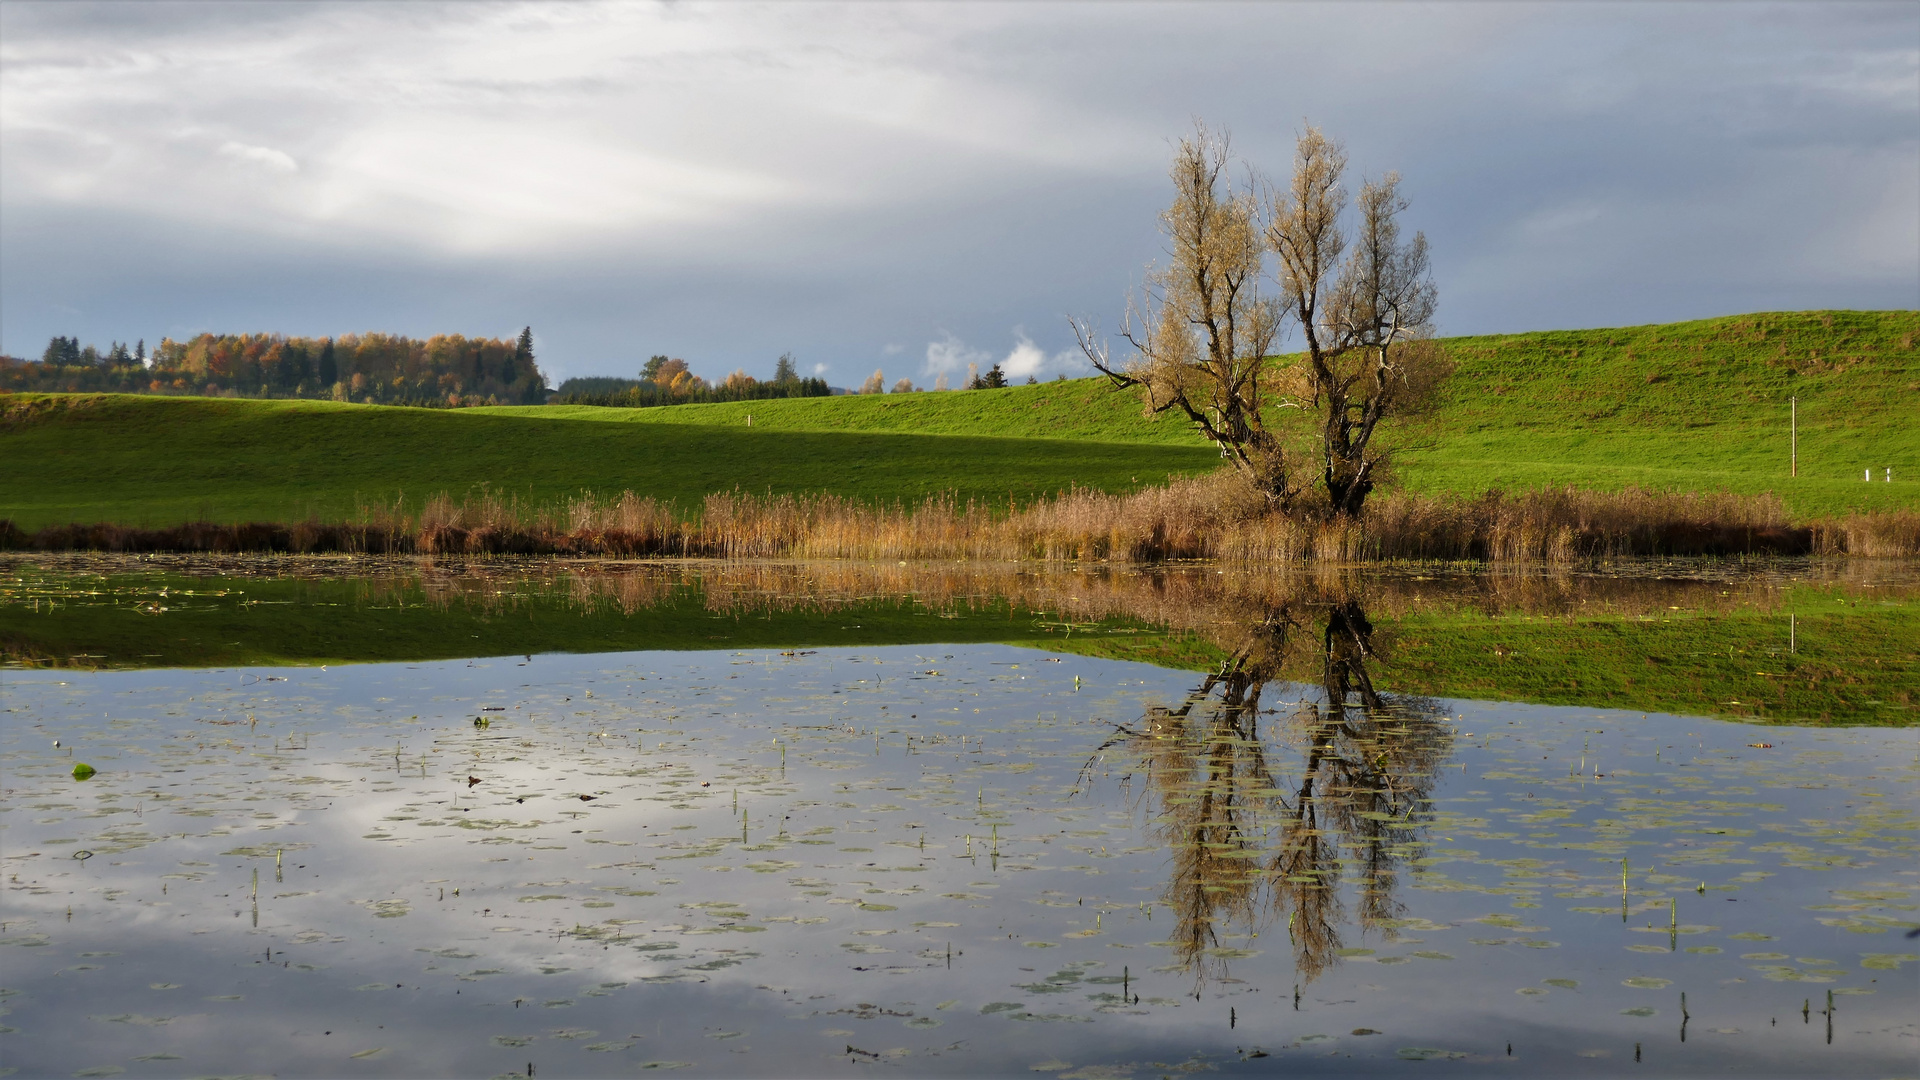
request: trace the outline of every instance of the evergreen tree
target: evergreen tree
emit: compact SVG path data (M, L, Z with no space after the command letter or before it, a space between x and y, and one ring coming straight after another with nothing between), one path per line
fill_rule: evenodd
M128 366L132 364L132 356L125 344L118 342L113 342L105 361L110 366Z
M790 352L782 354L777 361L773 381L780 384L789 384L797 382L799 378L796 366Z
M134 352L134 359L136 363L145 366L146 360L146 352L144 344L144 339L139 339L136 344Z
M62 336L51 337L49 344L43 352L42 363L51 366L61 365L65 359L65 352L66 338Z
M530 327L524 327L517 340L514 356L516 372L529 372L533 370L535 357L533 347L533 338Z
M330 338L324 342L317 364L316 377L322 388L330 387L339 380L339 373L336 359L334 341Z
M982 378L982 388L1003 388L1007 386L1006 377L999 364L995 363Z
M286 385L296 386L305 382L311 374L310 362L307 347L298 341L288 343L282 358L283 371L282 380Z

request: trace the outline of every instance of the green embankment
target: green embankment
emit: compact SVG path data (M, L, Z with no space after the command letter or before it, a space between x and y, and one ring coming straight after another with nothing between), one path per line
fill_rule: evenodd
M389 504L404 495L412 506L442 490L459 498L484 486L539 504L589 491L611 496L628 489L692 508L714 491L837 492L875 501L912 500L949 490L966 499L1025 501L1074 483L1119 492L1214 466L1218 456L1206 448L958 435L939 437L860 431L787 432L741 427L587 423L560 417L486 415L477 410L429 410L300 401L108 396L51 398L0 399L17 416L0 435L0 514L26 529L73 521L162 526L196 518L214 521L340 519L365 504Z
M688 504L715 490L829 491L874 500L913 499L941 489L993 500L1030 498L1074 483L1119 491L1218 465L1214 451L1175 417L1143 418L1136 394L1089 379L983 391L797 399L645 409L539 406L439 411L308 402L115 397L0 398L0 514L27 528L73 520L164 525L200 516L219 521L344 516L359 504L490 487L536 500L627 489ZM1920 312L1835 312L1750 315L1657 326L1447 339L1458 368L1420 449L1401 454L1401 478L1413 490L1469 493L1557 484L1777 494L1801 518L1865 509L1920 506ZM1789 398L1799 398L1799 477L1788 476Z
M1401 479L1414 490L1477 494L1490 488L1520 489L1549 484L1615 490L1631 486L1692 491L1776 492L1798 516L1920 504L1920 311L1763 313L1655 326L1453 338L1444 342L1457 367L1437 414L1419 435L1428 448L1401 454ZM882 430L1069 438L1184 446L1206 445L1174 415L1144 419L1135 392L1114 392L1095 379L982 392L777 401L627 410L566 406L503 408L497 412L657 424L752 424L771 431ZM1798 396L1799 476L1791 474L1790 399ZM1276 411L1280 421L1301 415Z
M485 407L476 411L503 415L542 416L630 423L746 427L749 415L755 430L805 432L890 432L939 436L970 435L1147 444L1206 448L1211 447L1187 425L1170 416L1154 419L1145 417L1136 392L1115 392L1105 380L1073 379L985 391L843 396L674 406L669 408L623 409L570 405Z
M1435 429L1434 449L1407 457L1406 481L1416 489L1466 492L1554 483L1613 490L1631 485L1688 490L1776 491L1799 516L1920 504L1920 311L1756 314L1658 326L1450 339L1447 349L1458 365ZM1798 396L1798 478L1790 474L1790 398ZM1871 467L1873 482L1863 482L1862 470Z

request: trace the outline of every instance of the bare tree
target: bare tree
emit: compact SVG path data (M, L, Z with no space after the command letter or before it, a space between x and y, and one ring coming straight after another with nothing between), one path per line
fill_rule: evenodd
M1331 511L1338 515L1356 518L1391 460L1388 448L1374 441L1382 421L1415 414L1429 408L1451 366L1431 338L1436 291L1429 275L1427 243L1423 233L1403 241L1397 217L1409 205L1399 193L1399 175L1390 172L1378 182L1364 182L1357 202L1361 221L1346 261L1335 270L1348 241L1339 221L1347 199L1341 180L1346 164L1345 151L1311 126L1298 140L1292 183L1274 196L1266 227L1267 242L1278 258L1277 278L1287 312L1300 325L1306 348L1289 379L1304 406L1318 414L1320 478Z
M1272 374L1265 360L1277 333L1280 311L1258 293L1266 244L1260 220L1261 206L1251 177L1244 187L1236 187L1228 173L1232 161L1228 137L1197 123L1194 133L1179 143L1170 173L1176 200L1161 216L1170 262L1149 269L1143 289L1130 302L1121 334L1135 351L1126 362L1115 362L1089 322L1072 320L1081 349L1095 368L1119 386L1140 386L1150 415L1172 411L1190 420L1269 500L1285 508L1300 491L1279 440L1269 430L1262 411Z
M1231 159L1227 138L1200 125L1179 144L1171 172L1177 196L1160 221L1170 244L1168 265L1150 268L1144 288L1130 302L1122 333L1135 355L1117 363L1088 322L1072 320L1080 346L1093 366L1117 385L1141 387L1149 414L1176 411L1194 424L1276 508L1356 516L1390 464L1389 448L1377 437L1381 423L1427 409L1450 367L1430 337L1435 299L1424 234L1404 242L1396 218L1407 206L1396 173L1363 185L1359 199L1360 223L1351 250L1340 220L1347 207L1345 151L1311 126L1299 140L1290 184L1261 198L1257 174L1237 188L1227 174ZM1289 407L1315 414L1314 449L1287 445L1289 425L1269 424L1269 411ZM1284 318L1299 322L1307 349L1295 365L1276 367L1269 356ZM1278 302L1260 297L1258 282L1269 250L1277 256ZM1302 502L1316 484L1324 489L1325 504ZM1318 476L1307 476L1306 460L1317 460Z
M863 394L879 394L885 392L886 386L883 373L879 368L864 382L858 393Z

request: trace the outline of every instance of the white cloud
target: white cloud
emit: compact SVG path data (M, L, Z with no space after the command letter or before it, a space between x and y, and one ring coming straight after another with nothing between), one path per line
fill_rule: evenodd
M1912 5L1219 4L157 3L0 3L0 272L6 351L33 354L56 332L105 341L225 329L511 332L540 325L556 371L629 370L637 334L709 371L760 370L783 349L848 359L952 329L925 351L927 376L993 363L1033 374L1080 370L1061 313L1116 320L1132 270L1159 256L1168 145L1197 114L1230 129L1248 162L1282 172L1303 115L1348 141L1355 178L1399 168L1414 204L1406 221L1431 239L1445 333L1632 324L1769 307L1909 307L1920 283L1920 8ZM1008 352L971 346L1024 326Z
M926 360L923 370L925 375L950 374L964 371L969 363L984 369L992 363L992 355L986 351L972 348L949 332L940 339L929 343L926 348Z
M283 151L267 147L247 145L236 141L227 141L217 149L220 154L246 163L263 166L272 170L292 173L299 171L299 166L291 155Z
M1050 354L1033 342L1023 330L1015 329L1015 346L997 361L1008 379L1016 381L1062 372L1081 374L1087 366L1079 352L1071 350ZM927 345L924 373L929 375L962 373L970 363L984 371L995 362L994 354L984 349L974 348L949 333Z

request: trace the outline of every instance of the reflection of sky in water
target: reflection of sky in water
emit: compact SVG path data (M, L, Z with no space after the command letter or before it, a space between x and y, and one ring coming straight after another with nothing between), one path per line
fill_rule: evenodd
M1396 910L1362 928L1364 871L1346 850L1339 949L1316 979L1299 972L1286 916L1266 892L1192 964L1169 941L1183 916L1169 907L1167 828L1186 796L1154 787L1127 745L1094 751L1155 704L1178 705L1198 681L1187 673L996 646L909 646L809 653L640 653L270 671L5 674L6 854L4 1064L28 1075L182 1076L251 1071L303 1075L623 1075L662 1062L714 1074L846 1073L849 1062L953 1074L1158 1075L1177 1067L1344 1072L1423 1065L1475 1072L1510 1059L1523 1071L1617 1073L1639 1052L1652 1073L1878 1074L1910 1068L1918 1035L1914 922L1915 739L1910 731L1771 728L1532 706L1443 703L1452 743L1431 780L1433 815L1422 827L1395 826ZM1291 716L1299 687L1268 687L1259 746L1278 792L1296 791L1310 746ZM1281 822L1256 817L1248 834L1283 844ZM75 759L101 769L85 784L67 778ZM1630 873L1622 923L1621 857Z

